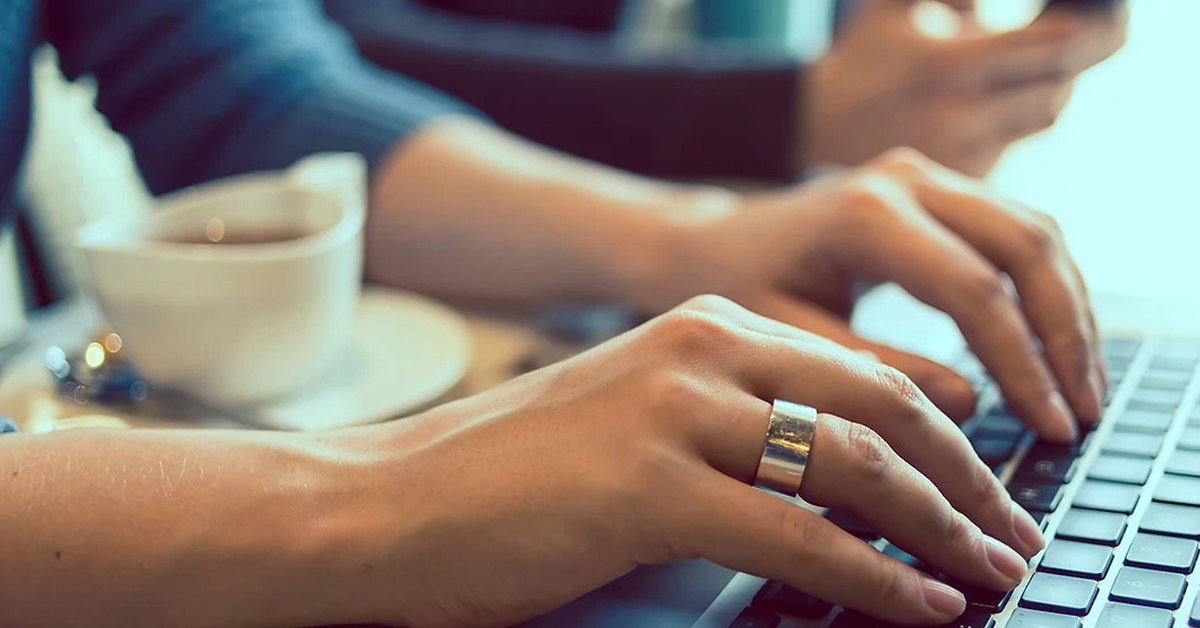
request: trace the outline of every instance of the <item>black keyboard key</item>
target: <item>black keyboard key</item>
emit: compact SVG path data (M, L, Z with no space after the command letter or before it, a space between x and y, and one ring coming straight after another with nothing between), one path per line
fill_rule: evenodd
M1171 612L1166 610L1111 602L1106 604L1101 612L1096 624L1096 628L1172 628L1174 620Z
M1033 511L1050 512L1054 510L1061 500L1063 485L1059 484L1024 480L1019 479L1012 482L1009 487L1009 491L1015 501L1027 510Z
M1109 435L1102 450L1103 454L1121 455L1135 457L1153 458L1157 456L1163 444L1163 436L1158 434L1148 434L1133 432L1113 431Z
M1194 506L1200 506L1200 478L1171 475L1164 475L1156 488L1154 496L1154 501Z
M1064 575L1100 580L1104 578L1113 560L1113 549L1102 545L1056 539L1049 543L1037 569L1042 571Z
M1151 472L1153 465L1153 461L1149 459L1135 458L1120 456L1101 455L1094 460L1088 472L1088 479L1102 480L1139 485L1145 484Z
M1140 531L1197 539L1200 539L1200 508L1159 503L1152 503L1146 510L1140 523Z
M993 468L1006 462L1015 454L1017 441L1000 438L986 438L984 439L972 439L971 444L979 457L988 467Z
M1200 477L1200 451L1178 450L1172 453L1168 461L1165 470L1167 474L1182 475L1196 477Z
M855 611L842 611L829 628L909 628L907 626L873 618ZM990 613L979 609L968 607L964 614L949 623L933 628L994 628L995 622Z
M1139 498L1142 487L1094 480L1089 480L1083 484L1071 504L1076 507L1114 512L1126 514L1132 514Z
M829 511L826 515L826 519L844 531L858 538L869 542L877 540L881 537L874 529L856 514L850 511L834 509Z
M1200 451L1200 427L1188 426L1183 431L1177 446L1179 449L1196 451Z
M1131 566L1170 571L1186 574L1191 572L1196 562L1198 553L1198 544L1195 540L1143 533L1135 535L1124 562Z
M1034 445L1027 454L1016 471L1016 476L1021 478L1044 482L1063 483L1069 482L1073 478L1078 462L1078 457L1070 452L1065 452L1058 448L1053 449L1038 445Z
M748 607L740 613L730 626L730 628L775 628L780 625L781 620L780 616L773 612L764 609L752 607Z
M759 591L752 602L753 606L770 610L785 614L809 618L818 618L823 617L831 611L834 605L810 594L798 590L786 584L775 581L768 581Z
M1180 607L1186 586L1185 576L1179 574L1132 567L1122 567L1116 576L1110 594L1111 600L1174 610Z
M1153 410L1171 412L1178 408L1183 398L1183 390L1164 390L1145 388L1138 388L1131 396L1127 406L1132 409Z
M1185 390L1193 374L1189 371L1165 371L1151 370L1146 372L1138 383L1139 388L1146 389L1177 391L1181 391Z
M1081 622L1079 618L1072 616L1025 609L1018 609L1011 616L1005 628L1081 628Z
M962 592L968 603L969 607L974 607L985 610L989 613L997 613L1006 606L1012 594L1012 591L998 591L967 584L943 577L947 584Z
M1066 514L1057 528L1056 537L1066 539L1112 546L1118 545L1125 532L1127 525L1126 517L1120 514L1071 508Z
M993 438L1004 439L1009 439L1015 442L1028 430L1021 420L999 409L994 409L980 420L972 435L974 438L989 439Z
M1188 622L1191 627L1200 627L1200 596L1198 596L1191 609Z
M1129 409L1118 416L1116 423L1118 429L1138 432L1160 434L1164 433L1169 429L1173 416L1171 412L1141 409Z
M1098 587L1096 581L1046 573L1036 573L1030 580L1022 595L1020 605L1025 608L1081 616L1088 614L1097 595Z

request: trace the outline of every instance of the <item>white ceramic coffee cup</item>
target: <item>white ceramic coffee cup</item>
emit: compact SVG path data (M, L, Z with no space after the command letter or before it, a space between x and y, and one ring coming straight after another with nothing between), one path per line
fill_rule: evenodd
M361 289L366 168L360 156L339 154L310 157L286 172L239 176L162 197L157 210L135 224L94 224L83 231L79 243L90 265L96 294L106 319L123 340L122 351L151 385L169 387L218 404L251 405L281 398L312 383L335 364L338 352L344 349ZM250 244L192 244L178 240L285 232L296 234L299 238Z

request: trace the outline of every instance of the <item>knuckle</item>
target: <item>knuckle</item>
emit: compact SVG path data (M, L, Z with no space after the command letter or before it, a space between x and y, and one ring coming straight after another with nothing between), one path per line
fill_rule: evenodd
M985 310L990 308L1009 299L1007 288L1003 277L997 270L988 268L979 270L968 274L960 287L969 301L984 306Z
M1062 239L1061 229L1055 220L1046 214L1036 213L1019 225L1019 239L1021 248L1027 256L1040 260L1054 256L1061 247Z
M880 164L886 169L899 173L907 175L924 173L929 164L929 159L920 151L911 147L902 146L890 149L879 158Z
M944 537L950 546L961 551L965 550L969 552L976 546L979 538L978 528L965 517L955 512L951 512L946 528Z
M869 427L855 423L851 423L847 434L848 448L855 461L860 474L866 482L874 484L886 477L891 471L893 454L890 447L882 437Z
M914 576L906 571L900 563L888 561L885 566L877 571L874 586L877 599L885 601L898 601L907 600L916 589L912 580Z
M973 471L974 476L971 480L971 491L973 500L978 504L997 503L1003 499L1004 492L990 469L982 463L977 463Z
M685 353L701 352L707 353L727 342L733 334L729 324L717 315L710 312L693 309L681 309L670 312L662 319L661 326L672 348Z
M869 223L874 223L892 218L896 211L896 199L898 184L887 175L873 172L859 176L846 190L844 209L850 216Z
M688 373L664 368L646 379L650 389L648 397L653 416L667 417L692 416L692 411L711 403L705 385L695 377Z
M886 365L877 365L875 369L874 378L884 390L893 395L898 402L900 407L906 410L915 418L924 416L923 410L924 406L924 394L913 380L900 370Z
M682 304L678 309L717 314L728 313L738 307L735 303L727 298L714 294L702 294L689 299Z
M828 529L823 524L824 520L801 508L789 508L781 509L779 524L781 536L781 547L785 548L789 558L793 564L808 564L812 562L819 550L815 548L827 547L829 543L826 538L829 533Z

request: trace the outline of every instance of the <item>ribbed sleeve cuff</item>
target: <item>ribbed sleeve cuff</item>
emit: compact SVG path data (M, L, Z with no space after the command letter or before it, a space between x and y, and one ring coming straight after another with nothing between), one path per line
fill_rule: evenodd
M265 150L278 154L274 161L291 162L309 154L326 151L356 152L362 154L373 167L402 141L431 120L446 115L467 115L483 117L481 113L467 105L420 83L370 67L359 67L327 72L312 93L293 105L264 139Z

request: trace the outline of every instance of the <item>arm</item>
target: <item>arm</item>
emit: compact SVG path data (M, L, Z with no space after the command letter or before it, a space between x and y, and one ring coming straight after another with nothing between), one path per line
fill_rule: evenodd
M378 64L445 90L488 112L500 125L530 139L581 156L635 171L675 177L733 176L793 178L797 172L802 72L799 61L790 55L706 46L672 54L635 54L620 48L611 36L562 27L527 24L458 15L409 0L325 0L326 11L350 32L364 56Z

